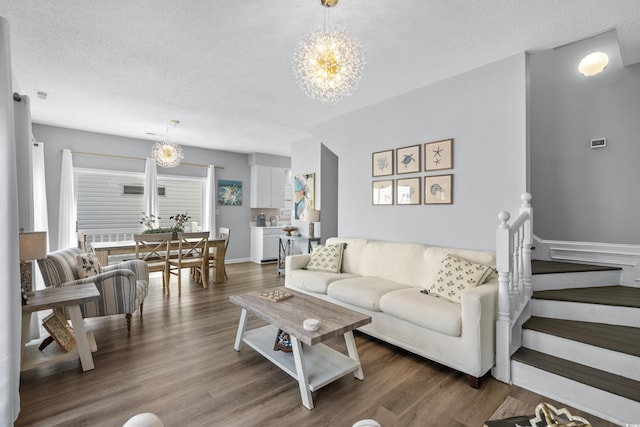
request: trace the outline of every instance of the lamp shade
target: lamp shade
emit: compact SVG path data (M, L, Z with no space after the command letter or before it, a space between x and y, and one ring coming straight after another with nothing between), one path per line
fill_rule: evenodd
M309 210L305 211L305 221L308 222L316 222L320 221L320 211L318 210Z
M46 232L24 232L19 234L20 258L21 261L30 261L45 258L47 254L46 245Z

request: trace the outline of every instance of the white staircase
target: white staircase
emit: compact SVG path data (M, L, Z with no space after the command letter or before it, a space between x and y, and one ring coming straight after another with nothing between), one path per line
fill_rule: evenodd
M491 373L498 380L516 385L620 425L640 425L640 288L620 286L622 274L619 268L561 263L531 261L533 239L531 195L526 193L521 196L522 203L517 217L510 222L511 216L506 210L498 214L499 223L496 233L496 262L499 283L498 312L496 324L496 363ZM538 272L543 274L532 274L532 269Z
M512 383L620 425L639 424L640 417L640 289L619 287L602 286L602 283L615 284L614 280L619 280L619 271L603 271L557 273L532 276L534 293L531 302L532 317L524 323L522 333L522 346L511 358L511 379ZM620 295L619 301L628 301L630 306L620 306L615 300L615 293ZM585 284L585 288L577 288L580 282ZM600 299L603 303L592 303Z

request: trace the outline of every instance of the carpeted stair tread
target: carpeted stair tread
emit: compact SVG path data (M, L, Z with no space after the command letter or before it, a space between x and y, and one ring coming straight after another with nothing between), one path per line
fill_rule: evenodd
M590 386L638 402L640 402L640 382L604 371L546 354L522 347L512 356L512 360L520 362L537 368Z
M554 261L540 260L531 260L532 274L551 274L568 273L585 272L602 271L621 270L621 268L617 267L589 264L571 263Z
M640 308L640 288L615 285L617 286L606 286L566 289L535 291L532 298L538 299L564 301L605 305Z
M540 332L610 350L635 356L640 358L640 328L625 326L612 325L599 323L575 321L540 317L532 317L524 323L523 328Z

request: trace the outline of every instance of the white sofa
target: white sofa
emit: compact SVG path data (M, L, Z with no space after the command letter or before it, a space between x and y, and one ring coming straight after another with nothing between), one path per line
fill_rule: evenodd
M359 328L360 331L464 373L472 387L477 388L481 377L491 369L495 360L495 327L497 307L498 283L495 274L484 284L466 291L461 295L459 304L437 296L424 294L419 291L430 287L440 269L442 260L449 254L480 264L495 266L495 253L491 252L437 247L408 243L396 243L350 238L329 238L325 244L345 244L341 273L305 270L312 255L306 254L289 256L286 260L285 287L365 313L372 317L372 323Z

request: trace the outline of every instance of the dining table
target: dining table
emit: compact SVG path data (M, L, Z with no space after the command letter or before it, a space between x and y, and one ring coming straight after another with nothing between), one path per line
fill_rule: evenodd
M114 255L122 255L135 254L136 250L136 245L135 241L113 241L111 242L92 242L91 244L100 264L105 266L108 265L109 256ZM210 237L208 241L209 247L216 247L216 253L215 255L216 263L214 282L221 283L225 281L225 238ZM179 250L179 239L174 239L170 245L170 250L175 251ZM181 248L188 249L189 245L184 241ZM208 251L205 256L209 256Z

